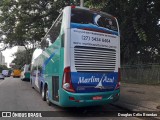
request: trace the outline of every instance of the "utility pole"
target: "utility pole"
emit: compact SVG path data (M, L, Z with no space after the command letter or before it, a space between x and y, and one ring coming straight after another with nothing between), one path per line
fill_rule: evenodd
M80 0L80 6L83 7L84 7L84 0Z

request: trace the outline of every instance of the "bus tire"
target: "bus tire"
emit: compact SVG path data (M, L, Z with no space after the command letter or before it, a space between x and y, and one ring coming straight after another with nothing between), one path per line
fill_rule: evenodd
M31 86L33 90L34 88L32 82L32 78L31 80Z
M43 101L46 101L46 93L44 88L42 84L41 88L40 92L41 90L41 96Z
M51 102L50 102L48 94L49 94L48 87L47 85L46 90L46 101L49 106L51 106Z

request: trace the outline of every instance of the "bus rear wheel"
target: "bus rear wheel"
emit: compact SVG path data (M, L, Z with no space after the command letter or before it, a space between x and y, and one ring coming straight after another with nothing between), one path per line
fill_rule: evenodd
M31 83L31 87L34 89L33 83L32 82L33 82L31 78L30 84Z
M42 87L41 90L41 96L43 101L46 101L46 93L44 89L44 87Z
M47 86L46 91L46 101L49 106L51 105L51 103L49 99L49 91Z

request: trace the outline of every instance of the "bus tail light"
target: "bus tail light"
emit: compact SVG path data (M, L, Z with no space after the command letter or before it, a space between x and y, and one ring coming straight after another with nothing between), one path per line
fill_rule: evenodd
M66 67L64 70L63 77L63 84L62 85L63 89L65 89L67 91L71 92L75 92L75 91L72 84L71 80L71 76L70 67Z
M77 7L73 5L71 7L72 9Z
M120 87L120 83L121 77L120 68L118 68L118 79L116 87L116 89L119 89Z

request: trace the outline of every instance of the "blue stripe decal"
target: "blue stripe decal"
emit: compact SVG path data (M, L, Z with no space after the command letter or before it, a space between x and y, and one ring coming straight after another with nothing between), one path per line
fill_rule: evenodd
M44 77L44 73L46 65L48 64L50 60L54 57L55 53L52 53L50 57L47 59L45 61L42 66L42 73L38 76L38 80L43 82L44 85L44 80L45 82ZM31 78L35 80L36 77L34 77L30 76L33 77Z
M108 32L114 35L117 35L118 37L118 32L105 28L96 26L97 25L89 24L83 24L75 23L71 23L71 28L75 28L82 29L89 28L97 30L101 30L105 32Z
M44 74L45 68L46 66L53 57L54 57L55 53L52 53L50 57L46 60L45 61L42 66L42 74Z
M48 64L50 60L54 57L55 53L52 53L50 57L47 59L45 61L42 66L42 72L40 78L39 76L39 80L43 82L44 85L44 80L45 82L44 77L44 73L46 65Z

